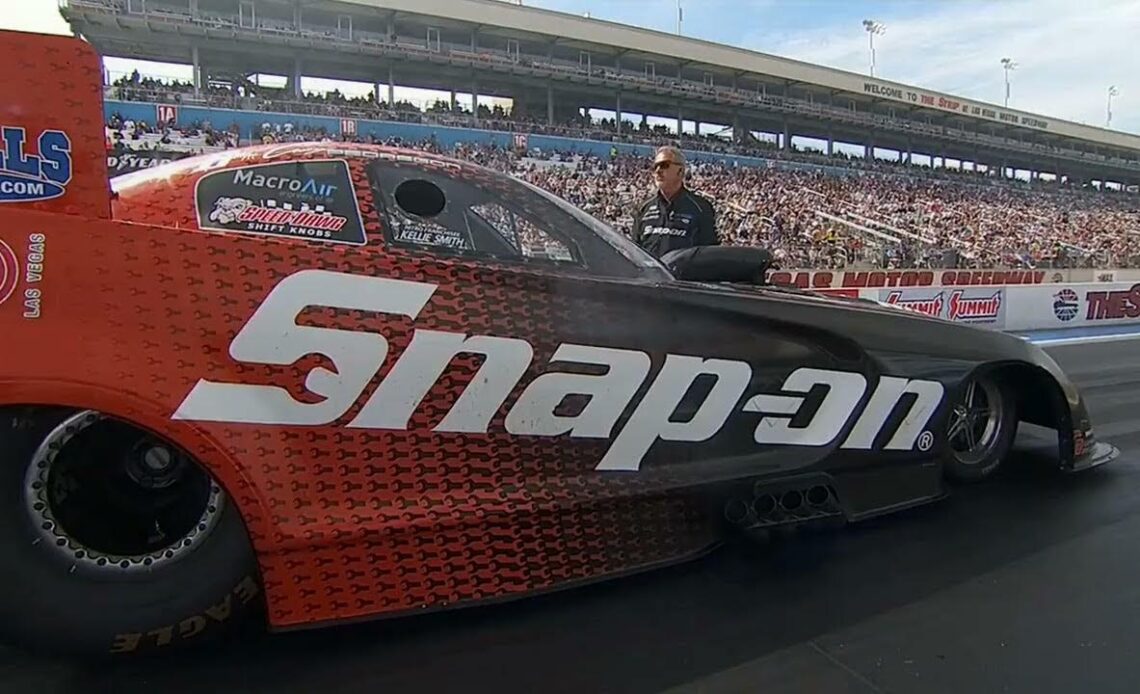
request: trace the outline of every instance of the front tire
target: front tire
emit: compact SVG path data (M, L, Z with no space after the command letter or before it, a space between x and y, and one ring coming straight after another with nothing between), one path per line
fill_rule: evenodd
M951 410L947 427L947 444L944 459L945 473L950 479L961 482L975 482L988 478L997 471L1012 447L1016 434L1018 422L1015 399L1006 385L986 374L970 377L963 385L959 398Z
M207 641L261 606L255 559L239 513L216 482L182 450L127 423L90 411L26 409L4 411L0 418L0 578L0 640L27 650L87 656L152 651Z

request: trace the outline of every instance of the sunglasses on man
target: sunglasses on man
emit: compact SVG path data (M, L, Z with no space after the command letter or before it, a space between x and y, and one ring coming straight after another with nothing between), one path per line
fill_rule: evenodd
M653 167L652 167L654 171L666 169L676 164L676 162L667 160L660 161L654 162Z

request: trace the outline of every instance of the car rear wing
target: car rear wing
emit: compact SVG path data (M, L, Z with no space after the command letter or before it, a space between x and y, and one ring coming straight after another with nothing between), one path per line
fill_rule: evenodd
M80 39L72 37L0 30L0 115L0 212L14 208L109 219L111 215L104 125L101 59L91 45Z

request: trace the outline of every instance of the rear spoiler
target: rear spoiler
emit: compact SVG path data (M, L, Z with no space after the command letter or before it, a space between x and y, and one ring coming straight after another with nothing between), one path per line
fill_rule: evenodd
M4 95L0 102L0 210L16 208L108 219L111 215L104 125L101 60L91 45L78 38L0 30L0 92Z

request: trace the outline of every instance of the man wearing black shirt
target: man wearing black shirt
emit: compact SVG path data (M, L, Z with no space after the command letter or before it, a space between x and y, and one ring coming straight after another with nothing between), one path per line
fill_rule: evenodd
M688 189L684 183L685 157L678 148L666 146L658 149L653 160L653 173L658 191L635 210L632 239L657 258L670 251L702 245L718 245L719 241L715 226L715 209L708 199Z

